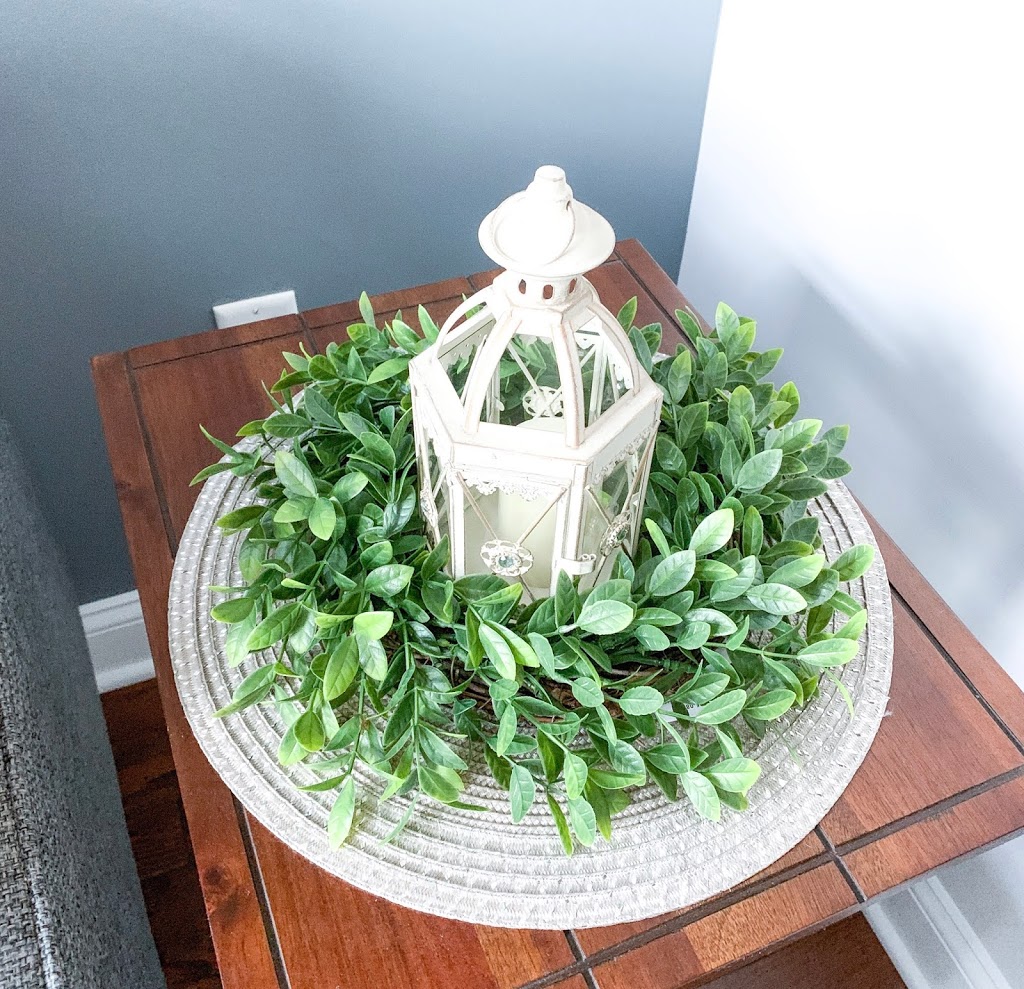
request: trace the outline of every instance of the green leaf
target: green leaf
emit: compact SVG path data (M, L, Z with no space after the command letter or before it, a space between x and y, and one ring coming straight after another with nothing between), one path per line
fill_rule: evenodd
M244 678L242 682L234 689L231 703L217 711L214 716L220 718L236 712L252 705L265 697L275 682L277 671L276 664L271 663L257 669Z
M489 623L481 623L479 630L480 641L486 655L490 660L499 676L507 680L515 680L517 669L512 649L504 637Z
M358 438L369 460L374 463L393 473L396 466L395 452L389 443L377 433L368 430L361 433Z
M254 604L253 598L243 597L222 602L211 610L211 617L218 621L228 624L234 624L245 620L253 612Z
M455 770L464 770L468 768L464 760L452 749L450 745L429 728L421 723L417 730L417 737L423 756L431 762Z
M220 451L231 459L237 461L243 456L239 451L210 434L203 425L200 424L199 428L207 440L212 444Z
M323 692L326 700L331 701L342 695L352 683L358 670L358 647L356 641L350 637L347 637L332 647L324 673L323 684Z
M580 797L583 793L588 775L588 765L583 759L571 752L567 752L564 759L563 772L565 783L566 793L570 800Z
M615 600L630 604L631 600L630 596L631 588L630 580L622 579L610 579L599 583L590 593L587 598L588 603L595 604L600 601Z
M290 603L276 608L252 630L246 642L246 652L255 652L263 650L285 638L291 630L297 617L300 606L298 603Z
M571 687L573 695L582 706L589 708L597 708L602 706L604 702L603 694L600 685L588 677L581 677L574 680Z
M759 491L774 479L778 474L782 461L782 450L770 449L756 454L744 463L737 473L735 484L739 490L748 493Z
M572 839L564 813L554 798L551 794L547 794L547 802L558 832L564 850L567 855L571 855L573 850Z
M717 333L720 339L725 342L728 337L736 332L740 326L740 321L739 317L732 308L723 302L719 302L716 309L715 320L715 325Z
M652 572L647 584L647 589L650 594L657 597L667 597L680 591L689 583L694 574L696 563L696 554L692 548L673 553L658 563Z
M671 640L660 628L647 624L640 624L632 630L637 642L645 649L649 651L663 651L671 646Z
M707 641L711 633L711 625L703 621L688 621L676 639L676 644L679 648L688 650L697 649Z
M692 374L692 358L689 350L681 347L669 368L666 385L671 401L676 404L681 404L689 387Z
M217 520L217 526L227 532L236 532L253 526L266 513L266 505L254 505L237 509L226 514Z
M717 725L725 723L731 720L741 712L746 702L746 692L741 689L735 689L720 695L709 701L701 707L699 713L692 719L698 723L708 725Z
M725 690L729 683L729 678L726 674L718 672L702 672L687 681L674 696L674 699L689 705L701 705L720 695Z
M652 518L644 518L644 524L652 540L660 553L666 556L670 555L671 551L668 541L665 535L658 524Z
M657 437L655 446L657 461L661 469L671 474L677 474L685 470L686 464L685 456L676 444L666 434L661 434Z
M351 471L344 475L334 484L331 494L343 505L351 500L364 489L368 482L367 476L359 471Z
M588 773L588 779L595 785L604 790L617 790L642 785L646 780L646 774L625 773L593 768L589 768Z
M646 771L642 756L631 744L620 739L615 739L608 742L609 755L613 768L620 773L642 776Z
M291 498L284 502L276 511L274 515L274 521L281 523L292 523L306 520L315 503L314 499L303 497L298 498Z
M375 568L367 575L364 581L364 588L370 593L385 597L393 597L399 593L407 587L415 571L412 566L400 564L389 564Z
M784 353L780 347L763 352L754 359L748 367L749 372L757 379L762 378L772 371Z
M685 406L676 413L676 442L684 451L700 439L703 434L708 421L709 405L706 401Z
M354 817L356 801L356 789L354 779L350 776L341 787L328 817L327 828L329 845L336 850L342 845L350 834Z
M730 601L744 594L752 584L757 570L757 561L755 557L749 556L742 560L735 576L717 580L712 585L710 595L712 602L719 603Z
M367 379L367 384L374 384L396 376L405 372L408 366L410 359L409 357L397 357L382 362L375 367L370 373Z
M419 323L425 339L431 342L435 341L439 334L439 329L427 310L423 305L419 305L417 310Z
M389 632L393 624L395 614L391 611L368 611L355 616L353 620L353 631L369 640L380 640Z
M832 564L832 568L838 572L841 581L850 581L862 576L870 567L874 558L874 547L865 544L852 547L841 554L839 558Z
M306 417L291 413L276 413L264 421L263 430L267 435L283 438L291 438L301 436L310 430L312 425Z
M745 556L759 557L763 546L763 521L757 509L749 505L744 514L742 529L742 551Z
M711 821L718 821L721 816L721 806L719 797L712 782L693 770L683 774L680 778L684 791L700 816Z
M741 757L724 760L707 769L702 770L703 775L709 778L717 788L730 792L739 793L746 793L756 781L760 775L761 769L753 759Z
M503 756L514 738L517 730L518 719L516 711L512 704L507 704L501 716L495 742L495 750L499 756Z
M464 789L464 784L459 774L449 767L441 765L420 765L417 771L417 776L421 787L426 794L441 803L450 804L456 802Z
M698 340L703 339L703 333L698 320L694 314L677 308L675 315L677 322L690 342L696 346Z
M835 667L846 664L856 656L859 646L857 641L845 638L832 638L813 643L800 650L796 657L805 665L817 668Z
M314 752L322 749L326 741L324 729L321 719L313 709L308 709L297 720L293 726L295 736L301 746L308 752Z
M637 309L637 298L635 295L624 304L617 315L617 319L621 327L628 332L632 327L635 320Z
M561 775L563 756L563 752L559 745L543 730L538 730L537 737L537 749L541 764L543 768L545 777L549 783L554 781Z
M574 834L583 845L588 847L593 844L596 837L596 816L593 808L587 800L582 797L568 800L569 818Z
M676 743L665 743L649 748L644 754L645 759L657 768L669 773L680 775L690 770L690 761L688 749Z
M509 791L511 808L511 815L514 823L518 823L526 816L536 797L536 786L533 776L527 768L521 764L515 763L512 768Z
M618 700L619 705L623 712L634 715L642 715L651 714L660 709L665 703L664 696L656 689L650 686L638 686L627 689Z
M766 449L781 449L782 453L787 454L794 453L801 450L812 442L821 428L823 421L815 419L804 419L788 423L780 428L768 431L765 438Z
M335 428L340 425L335 408L317 387L310 385L304 391L302 397L303 407L312 420L322 425Z
M866 610L862 610L850 617L840 630L836 633L836 637L850 639L855 641L858 640L866 625L868 616Z
M780 688L769 691L757 697L748 703L744 710L745 715L756 720L765 721L775 720L791 708L796 700L796 695L792 690Z
M316 499L309 514L308 524L311 532L319 539L328 540L334 534L336 522L336 514L334 506L330 500L321 497Z
M781 616L794 614L807 608L807 603L803 596L796 590L783 584L769 582L764 584L752 586L746 593L747 600L753 605L769 614Z
M723 547L731 538L735 524L734 515L731 509L726 508L717 510L706 517L695 529L688 548L697 556L705 556Z
M623 631L632 621L635 613L632 605L616 600L599 600L592 603L589 598L584 604L577 624L579 628L596 635L608 635Z
M545 637L536 632L529 632L528 638L538 660L540 667L546 676L552 679L557 677L555 657L549 642Z
M376 327L372 305L365 291L361 293L358 301L358 305L362 320L367 326Z
M846 444L849 432L849 425L841 425L830 428L822 437L820 441L825 443L831 457L837 457L842 451Z
M290 495L298 497L316 498L318 494L314 477L308 468L294 454L287 450L281 449L275 455L275 471L278 479Z
M784 565L771 573L770 582L778 584L783 584L793 588L800 588L812 582L820 573L826 561L824 557L818 554L809 556L798 558Z

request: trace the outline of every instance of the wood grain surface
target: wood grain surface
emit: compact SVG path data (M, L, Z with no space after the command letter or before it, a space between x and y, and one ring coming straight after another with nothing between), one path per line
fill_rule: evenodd
M907 989L905 984L863 916L858 914L805 937L742 968L705 984L710 989L850 989Z
M199 435L199 423L227 440L242 423L268 410L261 383L276 378L283 349L324 347L360 316L354 300L290 317L187 337L94 359L95 381L110 457L155 662L171 745L223 980L226 989L280 986L333 989L344 970L346 987L382 986L351 960L374 955L396 985L447 986L457 972L472 980L459 984L501 987L574 978L588 967L573 950L597 953L601 986L624 985L625 971L638 987L673 985L654 948L637 942L660 931L657 943L680 959L687 978L703 978L758 951L825 924L865 899L961 854L1024 830L1024 810L1007 787L1024 768L1024 697L880 529L876 530L894 593L896 652L890 713L855 780L814 834L764 874L700 907L708 919L687 920L690 912L604 932L578 932L578 937L485 929L424 917L366 896L320 872L276 841L243 814L200 752L182 715L169 665L165 608L173 552L197 492L187 486L192 475L217 455ZM663 321L667 347L680 338L667 322L686 301L637 241L624 241L610 260L589 276L613 312L633 295L638 297L638 322ZM400 309L411 322L420 302L438 321L495 274L487 272L373 297L382 316ZM319 907L312 926L301 910L312 901ZM932 844L932 827L945 838ZM621 963L605 956L626 952Z
M751 895L713 912L710 904L694 920L675 930L602 964L595 958L594 972L602 989L672 989L693 983L713 973L735 965L788 939L820 928L858 908L857 899L835 865L827 864Z

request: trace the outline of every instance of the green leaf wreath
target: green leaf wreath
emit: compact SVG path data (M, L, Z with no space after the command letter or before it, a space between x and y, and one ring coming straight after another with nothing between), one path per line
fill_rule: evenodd
M288 366L269 391L272 413L241 428L239 436L260 436L256 450L238 450L206 433L225 458L198 473L193 484L224 470L248 479L258 503L227 513L217 524L228 533L245 533L238 553L243 586L223 587L212 617L227 624L226 649L233 666L253 655L261 664L244 678L220 717L263 701L274 703L288 726L278 754L283 767L302 762L323 778L305 789L337 792L327 827L332 846L346 841L358 812L357 761L384 781L380 800L412 794L397 834L424 798L472 810L463 797L468 758L509 792L511 818L518 823L539 798L547 804L567 853L611 835L613 816L629 804L631 792L651 780L672 800L686 798L703 818L719 820L723 806L742 811L761 768L743 752L792 708L810 703L824 674L850 699L835 671L856 655L867 612L839 586L864 574L873 560L873 548L859 545L828 561L807 503L850 469L841 454L849 429L797 418L798 389L764 382L783 352L754 352L755 324L720 304L714 330L705 336L691 313L675 313L691 344L660 360L661 325L634 327L635 298L618 315L642 362L666 395L638 547L632 558L619 551L610 578L584 594L564 572L553 596L524 606L521 585L490 574L450 579L447 543L431 547L419 515L407 369L410 359L437 338L437 326L421 306L418 334L400 316L379 328L365 294L359 322L322 354L284 354Z

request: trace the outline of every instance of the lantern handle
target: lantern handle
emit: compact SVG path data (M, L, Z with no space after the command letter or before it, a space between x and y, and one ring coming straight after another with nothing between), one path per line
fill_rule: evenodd
M440 354L442 348L461 319L471 310L479 306L487 306L491 296L490 286L478 291L464 300L451 314L444 322L433 345L436 352ZM469 326L468 321L465 326Z

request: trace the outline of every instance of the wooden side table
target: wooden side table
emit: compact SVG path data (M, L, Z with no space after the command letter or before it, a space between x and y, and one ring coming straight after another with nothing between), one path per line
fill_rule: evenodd
M859 910L870 899L925 872L1024 831L1024 696L878 526L874 526L892 585L896 642L890 708L867 759L833 810L797 847L765 871L737 887L681 912L618 927L561 932L494 929L434 918L377 899L328 875L285 847L245 813L205 760L183 717L168 656L166 606L173 556L197 491L187 481L216 455L199 433L200 422L222 438L266 411L261 382L276 379L283 350L321 350L360 317L355 301L231 329L209 332L94 358L93 371L115 481L135 570L175 761L223 983L226 989L406 989L505 989L552 986L562 989L672 989L701 981ZM591 279L612 311L633 295L638 296L638 325L659 320L671 332L673 311L686 301L637 241L625 241ZM467 294L489 282L492 272L377 296L371 301L383 319L423 303L439 324Z

